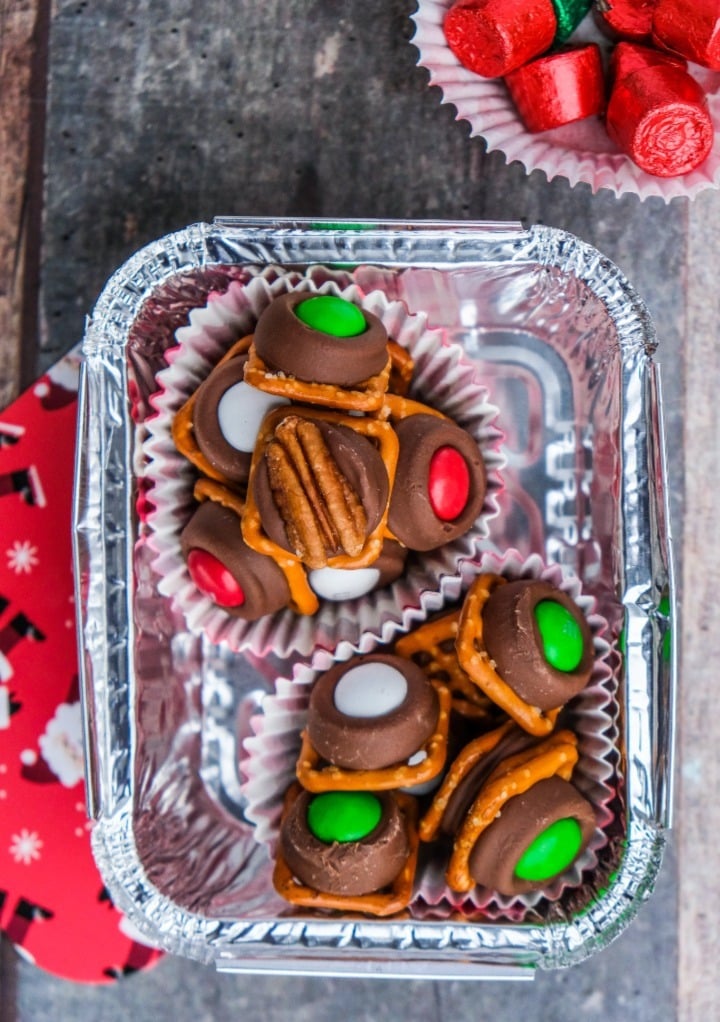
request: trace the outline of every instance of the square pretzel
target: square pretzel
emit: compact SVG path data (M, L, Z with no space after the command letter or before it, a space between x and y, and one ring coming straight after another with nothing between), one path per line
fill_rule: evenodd
M389 357L383 370L350 388L344 388L334 384L309 382L270 370L251 344L245 371L245 381L260 390L298 402L322 406L339 410L371 413L380 411L388 386L391 369L391 358Z
M414 798L400 792L395 796L405 819L410 849L407 858L400 872L391 885L383 891L362 895L339 895L322 892L301 883L294 877L280 850L277 851L273 873L273 885L278 894L291 904L316 909L330 909L348 913L355 913L385 917L398 914L406 908L411 899L418 858L419 841L417 831L417 805ZM296 783L288 791L285 801L283 817L288 811L303 789Z
M304 729L302 733L302 742L296 768L296 776L304 788L314 793L339 790L346 791L367 791L390 790L413 787L435 778L443 768L447 757L451 696L448 688L437 681L432 681L433 686L438 694L439 712L435 730L422 748L426 751L426 758L413 766L404 763L376 769L353 770L331 765L319 766L323 761L311 743Z

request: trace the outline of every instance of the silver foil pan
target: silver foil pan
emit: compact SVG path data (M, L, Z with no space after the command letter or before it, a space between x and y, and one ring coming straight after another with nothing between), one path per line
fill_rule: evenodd
M92 847L114 901L152 944L233 971L438 978L531 977L534 969L571 966L605 946L626 927L654 886L670 821L674 719L673 594L658 367L653 360L656 338L646 307L616 266L579 239L552 228L489 223L336 223L223 218L176 232L140 250L110 278L86 324L81 393L74 524L89 815L95 819ZM618 693L615 824L597 868L581 889L528 914L522 923L460 918L379 920L315 916L279 902L270 882L271 864L243 814L242 745L252 716L278 676L291 676L292 662L232 653L190 633L158 590L137 505L144 484L141 445L155 377L189 312L248 271L269 266L341 269L364 287L378 287L460 343L486 379L506 437L508 501L492 529L493 542L540 555L580 581L609 623Z

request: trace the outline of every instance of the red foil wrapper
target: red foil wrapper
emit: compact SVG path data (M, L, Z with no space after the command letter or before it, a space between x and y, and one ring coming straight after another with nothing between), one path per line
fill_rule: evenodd
M604 78L600 51L597 45L589 44L582 47L569 49L537 59L517 69L506 77L506 83L519 114L527 130L534 133L551 129L602 112L604 105Z
M620 40L639 42L651 42L653 13L657 0L598 0L593 9L594 20L602 32L613 41Z
M613 89L607 109L606 124L609 136L640 168L653 175L664 177L683 175L694 169L708 156L713 144L714 131L703 90L689 74L678 67L659 64L633 72L618 81Z
M449 9L444 21L443 30L449 47L464 67L485 78L502 77L546 51L552 45L557 26L557 20L552 0L460 0Z
M689 60L715 71L720 70L720 4L715 0L693 0L692 4L688 4L687 0L658 0L653 19L653 39L659 45L680 54Z
M666 52L662 52L650 47L622 41L613 48L608 69L611 87L632 73L645 68L658 65L673 66L683 70L687 70L687 62L680 56Z

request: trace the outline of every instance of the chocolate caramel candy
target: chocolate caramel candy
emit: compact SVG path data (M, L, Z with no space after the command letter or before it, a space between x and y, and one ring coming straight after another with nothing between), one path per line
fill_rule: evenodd
M231 616L252 620L274 613L288 605L290 594L285 575L277 564L270 558L253 550L243 541L239 517L233 511L209 499L200 505L181 533L181 548L190 575L196 586Z
M254 345L257 353L271 371L295 377L303 381L349 387L359 384L382 371L388 363L387 333L379 317L341 298L330 295L316 295L297 290L278 297L261 314L254 333Z
M509 582L493 589L482 610L484 646L500 677L526 703L546 712L561 706L585 687L593 670L594 652L592 637L586 619L572 599L560 589L545 581L532 579Z
M348 896L369 894L381 890L394 882L408 858L410 846L404 818L392 793L350 792L329 792L315 795L302 791L283 819L280 835L281 850L288 867L298 880L317 891Z
M390 486L387 472L380 453L367 437L342 424L293 415L282 419L277 425L250 483L264 531L269 538L280 547L293 553L312 569L324 568L331 557L343 554L356 557L381 520L387 505Z
M420 750L436 729L439 707L437 694L427 675L414 662L393 655L376 653L357 657L333 667L318 678L310 696L306 729L309 740L320 756L330 764L353 770L375 770L405 762Z
M614 41L622 40L640 43L650 43L652 34L653 11L658 0L595 0L593 7L593 16L596 24L607 37Z
M198 388L193 409L193 433L198 447L211 465L231 483L242 484L247 482L251 460L261 421L271 408L288 403L286 399L268 394L244 382L244 370L248 354L241 354L218 365Z
M508 800L495 821L482 832L470 853L468 862L470 874L477 883L509 897L545 888L553 879L565 872L587 847L596 827L596 819L593 807L571 783L557 776L540 780L527 791Z
M487 476L481 452L471 435L451 421L431 414L421 413L408 416L395 424L400 450L388 517L388 525L397 539L412 550L428 551L457 538L466 532L481 512L486 492Z

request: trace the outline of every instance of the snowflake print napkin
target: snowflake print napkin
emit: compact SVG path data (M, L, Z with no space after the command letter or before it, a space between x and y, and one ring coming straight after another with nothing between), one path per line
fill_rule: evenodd
M123 916L112 906L92 856L85 804L82 727L78 685L71 547L71 506L74 462L79 354L72 351L0 415L0 928L24 956L55 975L82 982L107 982L151 964L161 956L138 941Z

